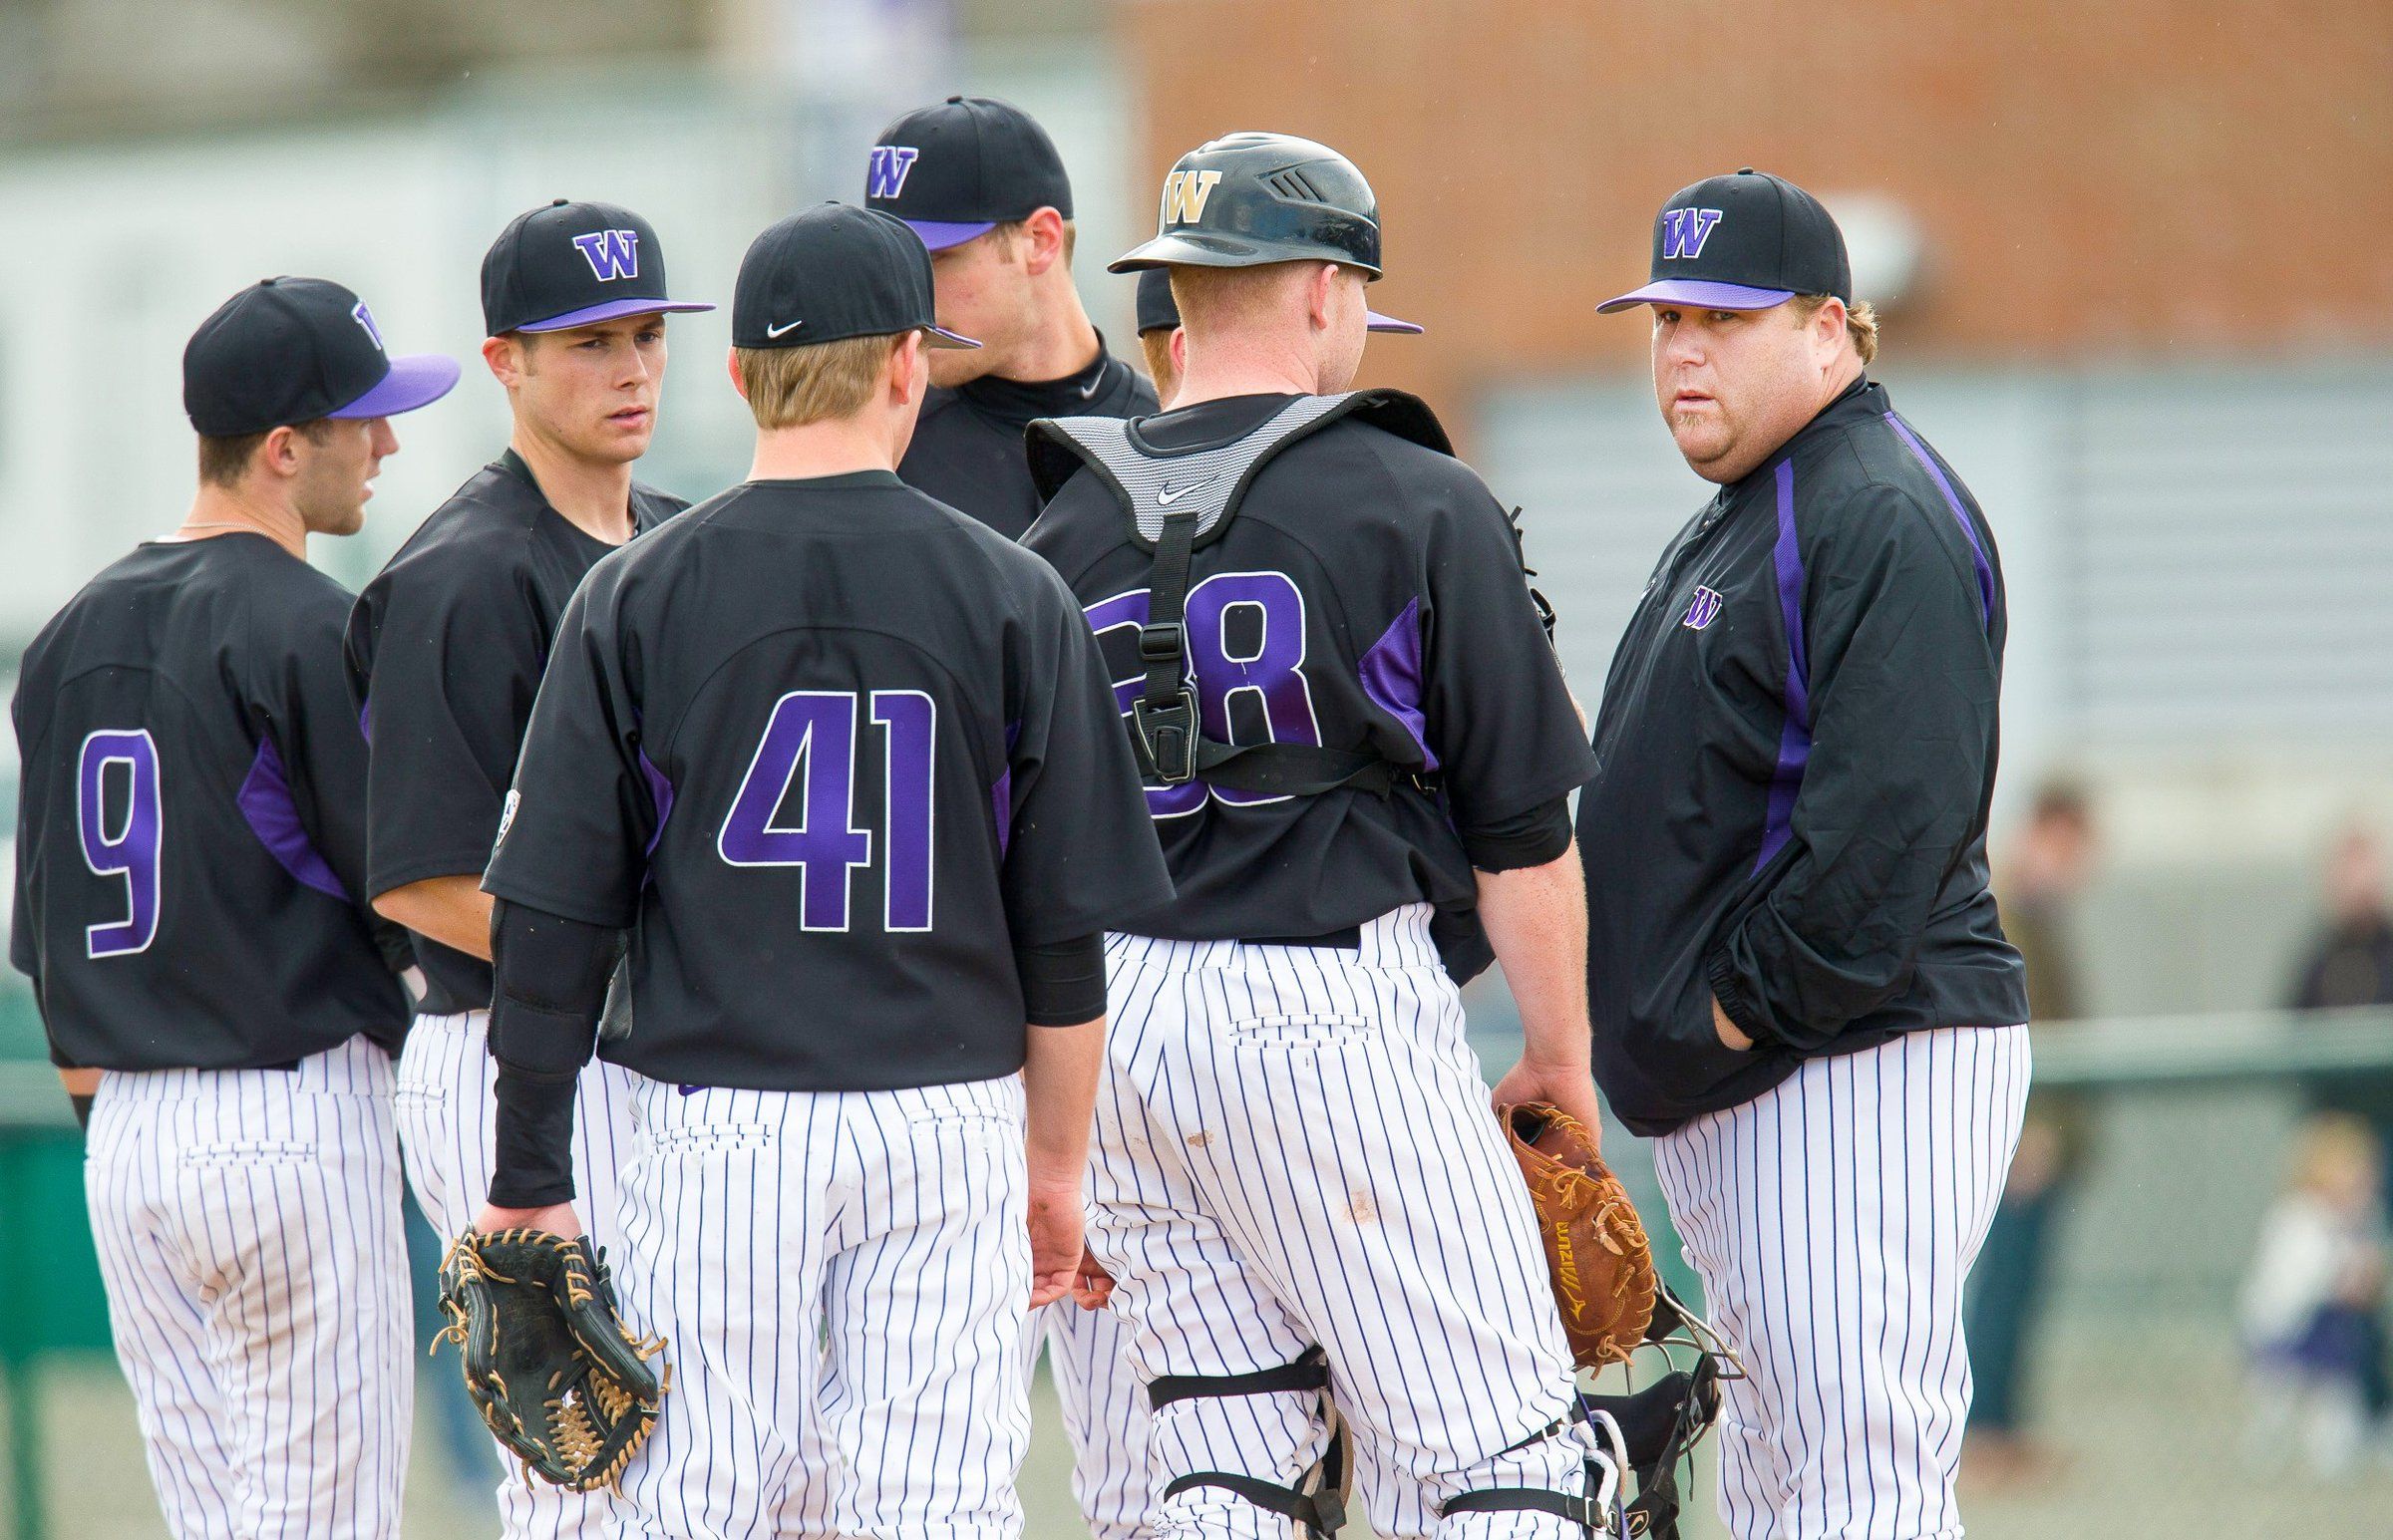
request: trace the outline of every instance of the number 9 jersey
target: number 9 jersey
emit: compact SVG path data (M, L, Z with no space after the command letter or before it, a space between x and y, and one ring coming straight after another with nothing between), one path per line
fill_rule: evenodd
M1026 1027L1015 949L1084 939L1171 894L1097 649L1070 593L1037 558L881 470L738 485L596 563L567 608L538 694L485 885L498 898L589 924L631 930L633 1028L601 1056L657 1081L777 1090L867 1090L995 1078L1021 1068Z
M13 710L22 766L11 962L33 980L58 1063L105 1070L252 1069L286 1065L363 1035L394 1051L406 1025L406 1003L390 964L400 938L364 909L366 745L342 675L339 640L350 597L339 585L259 534L235 533L194 541L146 543L96 577L42 631L26 653Z

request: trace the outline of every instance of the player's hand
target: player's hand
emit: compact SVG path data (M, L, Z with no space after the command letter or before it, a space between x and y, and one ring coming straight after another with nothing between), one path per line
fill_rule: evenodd
M1109 1303L1116 1286L1110 1273L1085 1246L1072 1290L1072 1298L1085 1310L1100 1310Z
M1599 1146L1603 1122L1589 1068L1583 1061L1565 1064L1545 1064L1526 1056L1501 1078L1493 1093L1493 1104L1500 1107L1533 1101L1549 1102L1584 1125L1591 1141Z
M568 1203L528 1209L503 1208L486 1204L473 1224L474 1231L487 1234L513 1228L525 1228L544 1231L566 1240L578 1239L583 1232L573 1207Z
M1710 1002L1711 1014L1717 1037L1724 1047L1736 1052L1750 1052L1754 1046L1754 1040L1740 1029L1727 1015L1717 1000L1713 998Z
M1026 1215L1032 1254L1032 1289L1029 1304L1034 1309L1064 1297L1074 1289L1084 1255L1084 1219L1080 1187L1076 1183L1067 1188L1032 1189L1028 1198Z

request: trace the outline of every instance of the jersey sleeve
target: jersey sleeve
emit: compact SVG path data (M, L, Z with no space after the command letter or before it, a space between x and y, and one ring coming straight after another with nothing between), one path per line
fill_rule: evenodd
M397 565L376 581L356 620L372 630L365 710L371 741L369 896L430 878L481 873L489 857L524 723L539 684L545 642L536 607L513 567L450 561L434 566Z
M1725 1014L1751 1036L1815 1051L1910 987L1919 941L1947 876L1978 827L1987 767L1995 751L2000 662L1978 585L1938 532L1945 510L1925 508L1899 489L1873 484L1806 554L1811 748L1791 813L1789 850L1756 905L1718 939L1706 972Z
M1433 519L1426 555L1423 631L1424 712L1429 746L1438 759L1453 818L1466 843L1579 787L1596 769L1585 731L1533 601L1514 527L1485 485L1459 463Z
M37 836L30 823L37 790L32 782L39 770L25 731L23 684L11 705L12 728L16 736L21 773L15 819L15 859L13 863L10 944L10 964L33 983L38 1001L40 985L39 952L31 903L31 883Z
M498 898L591 925L622 929L634 923L648 845L657 827L657 813L642 770L637 695L625 668L618 590L607 558L584 581L566 608L531 714L482 886Z
M1113 928L1172 899L1173 889L1095 636L1059 577L1042 562L1036 572L1034 598L1009 667L1013 696L1006 783L1011 812L1001 883L1011 932L1017 946L1052 945Z
M240 794L242 811L281 862L303 883L343 898L368 915L368 747L351 699L341 653L347 597L327 583L324 591L252 616L252 627L271 628L271 635L259 637L253 667L262 674L251 707L261 734L274 748L271 758L261 755ZM297 824L298 839L277 834L276 822L286 808Z

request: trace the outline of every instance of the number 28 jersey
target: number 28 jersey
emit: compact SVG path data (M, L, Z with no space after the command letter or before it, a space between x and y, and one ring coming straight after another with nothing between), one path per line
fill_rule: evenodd
M1098 650L1069 592L1038 558L887 474L878 471L738 485L596 563L567 608L535 704L485 887L500 898L587 923L631 930L632 1030L599 1052L651 1079L787 1090L879 1089L998 1078L1022 1066L1027 1030L1014 949L1083 938L1170 894Z
M406 1002L376 937L398 938L364 910L366 744L341 671L340 638L350 597L339 585L260 534L236 533L201 540L145 544L101 573L46 626L26 653L13 710L22 766L11 961L32 979L58 1063L113 1070L260 1068L291 1063L362 1033L393 1049L406 1025Z

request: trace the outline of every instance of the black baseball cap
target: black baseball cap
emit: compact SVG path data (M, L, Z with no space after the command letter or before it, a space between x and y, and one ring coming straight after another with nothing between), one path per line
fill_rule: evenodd
M199 435L230 439L323 419L373 419L414 411L445 396L459 380L460 364L440 354L389 356L369 309L353 291L335 282L308 277L282 276L260 280L226 300L193 332L182 357L185 414Z
M1597 306L1598 313L1609 313L1643 303L1674 304L1721 310L1770 309L1798 294L1831 295L1851 304L1853 287L1847 247L1835 220L1815 197L1784 178L1745 167L1733 174L1711 177L1684 188L1667 201L1656 219L1648 284Z
M933 252L976 238L1000 223L1023 219L1039 208L1052 206L1067 220L1073 216L1070 181L1052 140L1031 117L1009 104L990 98L956 96L904 115L884 130L869 153L865 205L903 219Z
M1137 332L1143 336L1152 331L1174 329L1182 323L1170 285L1170 270L1167 266L1140 270L1136 298ZM1375 332L1422 334L1424 327L1367 310L1368 329Z
M507 225L485 255L482 270L482 300L488 334L554 331L632 315L713 310L713 304L669 300L661 245L648 221L617 204L559 199L517 215Z
M935 325L932 274L927 250L902 221L884 213L833 201L796 213L768 227L751 244L740 265L732 311L732 342L738 348L789 348L857 337L924 331L928 347L978 348L981 344Z

